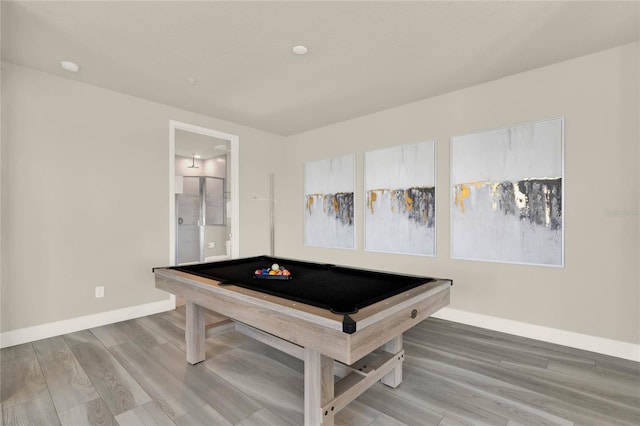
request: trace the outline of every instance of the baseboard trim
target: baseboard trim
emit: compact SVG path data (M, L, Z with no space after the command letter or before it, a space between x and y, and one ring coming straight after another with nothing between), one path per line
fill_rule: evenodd
M485 315L448 308L443 308L432 316L442 319L547 342L640 362L640 345L552 328ZM0 348L8 347L69 333L167 311L175 308L175 296L171 295L170 299L66 320L0 333Z
M510 334L584 350L634 361L640 362L640 345L631 343L588 335L521 322L448 308L444 308L431 316L437 318Z
M164 312L175 308L175 296L171 295L170 299L161 301L114 310L45 324L0 333L0 348L3 348L57 336L117 322L154 314Z

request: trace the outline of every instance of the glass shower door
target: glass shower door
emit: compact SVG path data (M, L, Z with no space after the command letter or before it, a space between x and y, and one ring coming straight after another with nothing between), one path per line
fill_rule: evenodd
M176 255L178 264L198 262L202 261L203 253L200 232L201 232L202 202L200 183L200 177L189 177L185 176L183 179L183 193L176 195L177 239Z
M224 189L225 179L205 176L182 176L182 193L176 194L176 214L177 222L176 227L177 231L176 246L176 264L202 262L206 261L205 250L205 240L226 242L227 238L226 224ZM225 245L220 245L217 250L225 250ZM210 249L216 246L214 242Z

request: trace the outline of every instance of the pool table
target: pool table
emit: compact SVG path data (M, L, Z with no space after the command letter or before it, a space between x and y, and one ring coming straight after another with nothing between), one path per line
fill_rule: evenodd
M230 319L225 325L304 360L305 390L305 425L332 425L335 414L379 380L392 388L401 384L403 359L402 334L407 330L448 304L452 280L383 272L267 256L258 256L218 262L154 268L156 287L181 297L186 300L186 358L189 363L194 364L204 360L205 325L203 308L210 309ZM256 276L255 271L270 267L275 263L288 270L291 276ZM336 383L334 376L342 377Z

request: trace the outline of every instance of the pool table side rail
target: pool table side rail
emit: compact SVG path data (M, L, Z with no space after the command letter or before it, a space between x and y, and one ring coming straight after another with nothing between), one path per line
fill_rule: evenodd
M439 279L434 280L408 290L371 305L361 308L356 314L350 314L350 317L357 322L357 329L358 331L399 311L406 309L417 301L430 298L437 293L448 290L452 285L451 280Z

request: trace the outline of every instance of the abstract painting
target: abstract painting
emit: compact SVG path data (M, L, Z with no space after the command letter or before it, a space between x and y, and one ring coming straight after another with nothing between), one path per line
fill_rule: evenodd
M394 147L365 153L365 194L366 198L365 217L365 250L371 251L403 254L435 256L435 140L421 143Z
M563 168L563 119L554 119L458 137L451 138L451 183L452 187L451 230L451 254L453 258L553 266L564 266Z
M355 161L355 154L340 157L305 163L304 170L305 220L304 245L308 246L351 249L355 248L354 213Z

